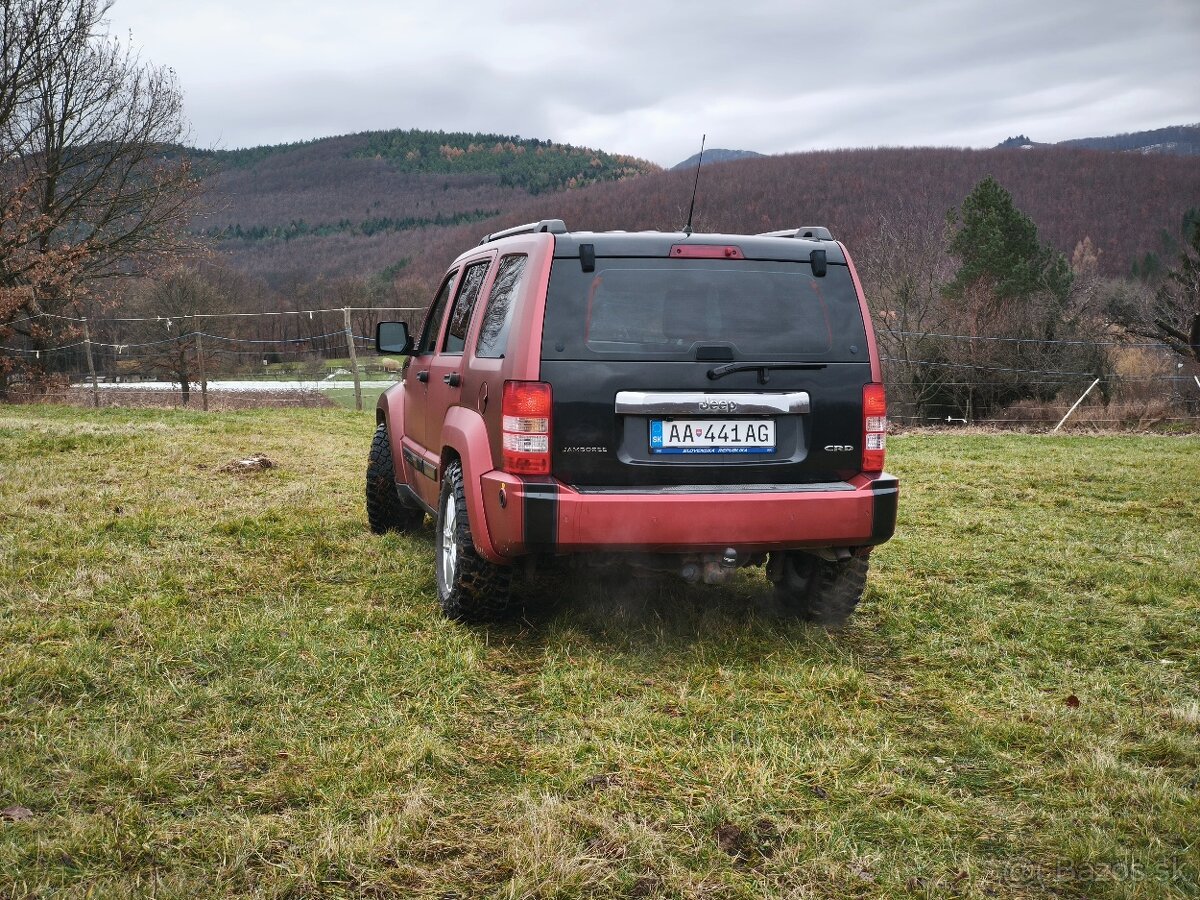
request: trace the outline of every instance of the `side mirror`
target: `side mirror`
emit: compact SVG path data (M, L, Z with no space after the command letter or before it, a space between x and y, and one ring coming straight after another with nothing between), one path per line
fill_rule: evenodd
M413 348L413 341L408 332L408 325L403 322L381 322L377 324L375 340L376 350L381 353L394 354L410 354Z

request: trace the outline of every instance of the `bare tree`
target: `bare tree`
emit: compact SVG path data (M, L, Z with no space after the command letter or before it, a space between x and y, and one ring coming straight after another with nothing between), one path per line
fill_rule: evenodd
M933 357L940 333L953 330L958 325L943 297L943 288L953 274L951 262L945 251L943 235L927 226L917 215L902 213L892 217L880 217L875 229L860 242L857 257L868 300L871 306L876 334L884 364L885 378L894 404L913 413L938 413L930 406L944 391L943 381L955 380L954 373L943 370L929 371L927 361Z
M69 315L77 310L87 287L100 279L134 275L191 243L185 230L200 188L181 146L186 136L181 93L172 71L142 62L133 51L103 31L108 0L0 0L2 47L0 105L0 333L17 334L31 350L45 348L50 340L68 337L65 320L26 319L44 313Z
M0 0L0 123L8 123L17 118L21 107L30 105L36 96L35 86L42 69L47 63L56 63L69 47L83 40L97 28L110 7L112 2L82 4L68 0ZM10 141L0 145L0 163L8 162L14 148Z
M134 342L144 345L140 350L146 373L167 377L180 384L183 405L189 405L190 387L202 371L211 372L218 366L218 356L214 341L210 340L207 346L196 337L205 331L210 321L207 316L227 311L229 298L196 269L179 266L170 269L143 284L131 309L148 318L133 331Z
M1162 342L1174 352L1192 361L1200 361L1200 223L1185 219L1184 230L1185 241L1180 250L1176 267L1169 271L1152 295L1147 291L1128 290L1114 293L1108 305L1113 319L1125 326L1132 335Z

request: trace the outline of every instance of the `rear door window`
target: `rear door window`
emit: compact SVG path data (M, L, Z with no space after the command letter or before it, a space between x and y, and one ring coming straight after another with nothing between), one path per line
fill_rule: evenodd
M466 266L450 315L450 319L446 337L442 350L448 354L460 354L464 351L466 335L474 308L490 264L490 259Z

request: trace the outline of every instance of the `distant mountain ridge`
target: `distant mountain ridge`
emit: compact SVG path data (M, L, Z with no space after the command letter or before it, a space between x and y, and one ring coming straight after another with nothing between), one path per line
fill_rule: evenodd
M1080 138L1051 143L1037 142L1022 134L1009 138L997 145L996 149L1033 149L1043 147L1074 147L1113 152L1194 156L1200 155L1200 123L1190 125L1170 126L1153 130L1120 134L1113 136Z
M716 148L703 151L703 165L732 161L741 159L761 157L765 155L756 151L723 149ZM672 170L691 168L695 166L700 157L698 153L671 167Z

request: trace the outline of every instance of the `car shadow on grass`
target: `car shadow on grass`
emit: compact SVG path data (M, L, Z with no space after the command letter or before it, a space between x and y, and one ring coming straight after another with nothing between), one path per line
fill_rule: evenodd
M721 656L737 656L747 644L757 644L759 651L770 652L771 646L805 647L816 656L849 653L857 632L853 618L843 630L831 630L808 624L787 609L760 568L749 568L735 573L727 583L718 585L690 584L671 574L644 574L626 568L569 568L515 580L513 615L508 622L491 626L490 634L550 644L581 638L622 650L655 648L668 653L703 651Z
M878 653L871 609L860 609L842 629L828 629L805 622L782 604L761 567L740 568L723 585L689 584L676 575L617 565L595 567L558 560L542 564L534 574L514 574L510 612L502 621L464 625L494 643L528 654L582 640L613 651L670 656L701 654L715 660L733 660L752 647L755 654L769 654L781 648L819 662ZM432 559L436 544L431 526L413 534ZM429 602L436 611L437 597L432 591Z

